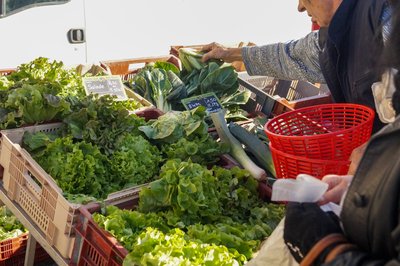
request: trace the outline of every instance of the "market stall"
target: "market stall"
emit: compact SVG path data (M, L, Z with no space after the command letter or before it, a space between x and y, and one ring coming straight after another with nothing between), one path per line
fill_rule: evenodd
M283 81L268 77L251 77L245 72L223 62L200 63L197 52L183 46L178 56L171 55L101 62L101 71L85 71L65 68L61 63L41 58L4 73L0 80L2 107L0 163L2 167L2 183L0 199L22 223L29 232L25 250L25 265L33 265L36 240L57 265L119 265L133 263L139 264L165 259L201 264L207 261L216 265L242 265L252 259L262 241L269 236L284 215L284 205L270 202L271 181L277 178L293 178L305 168L290 169L283 167L278 153L288 150L288 146L266 135L273 130L265 122L281 115L298 111L309 124L303 135L322 135L333 130L354 127L353 123L336 124L326 115L321 122L313 117L311 122L301 107L330 103L330 95L318 85L299 81ZM335 158L318 155L335 162L329 173L341 173L347 170L351 150L368 139L371 132L369 123L358 139L351 139L342 160L347 162L342 165ZM321 177L320 167L306 173ZM106 91L101 98L89 91ZM289 133L274 131L282 140ZM292 134L300 125L294 124Z

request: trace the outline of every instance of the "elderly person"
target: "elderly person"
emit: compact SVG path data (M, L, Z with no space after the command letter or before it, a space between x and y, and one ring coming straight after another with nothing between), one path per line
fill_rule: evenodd
M376 67L384 45L384 39L387 34L385 26L390 17L390 10L387 0L299 0L298 8L300 12L307 11L313 22L322 27L318 32L314 32L299 40L286 43L281 43L255 47L227 48L215 43L204 46L203 50L207 52L203 57L204 62L214 57L228 62L241 60L245 63L246 69L250 75L262 75L271 76L282 79L298 79L313 82L327 83L335 102L345 102L363 104L375 108L371 89L371 85L380 79L382 73ZM383 126L377 116L374 126L374 132Z

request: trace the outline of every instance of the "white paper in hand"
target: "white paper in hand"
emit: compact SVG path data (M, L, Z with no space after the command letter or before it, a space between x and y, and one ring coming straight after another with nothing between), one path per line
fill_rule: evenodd
M312 176L305 174L299 174L296 179L279 179L275 181L272 187L272 193L271 200L274 201L299 202L317 202L321 198L328 188L328 184Z

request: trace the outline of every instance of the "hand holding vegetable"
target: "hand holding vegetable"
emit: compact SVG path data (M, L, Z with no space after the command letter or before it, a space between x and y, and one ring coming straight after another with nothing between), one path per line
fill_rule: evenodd
M229 48L217 43L213 42L213 43L206 45L201 48L201 51L207 52L203 55L202 60L204 62L206 62L211 59L220 59L226 62L230 63L234 61L242 61L242 53L241 55L242 48Z

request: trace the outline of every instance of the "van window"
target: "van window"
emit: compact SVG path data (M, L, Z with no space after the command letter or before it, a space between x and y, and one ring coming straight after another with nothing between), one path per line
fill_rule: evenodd
M0 0L1 5L0 10L0 16L5 16L30 8L37 6L46 5L60 4L65 3L71 1L69 0Z

